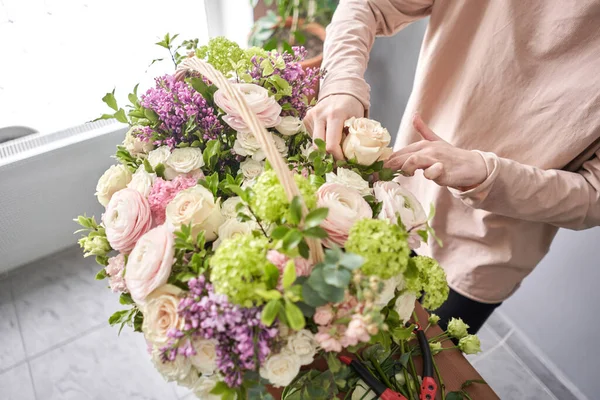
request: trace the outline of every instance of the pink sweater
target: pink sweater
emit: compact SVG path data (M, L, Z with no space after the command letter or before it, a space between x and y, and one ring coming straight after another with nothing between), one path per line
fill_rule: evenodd
M503 301L514 292L547 252L558 228L583 229L600 225L600 37L600 2L595 0L342 0L327 33L324 67L328 72L321 89L320 98L343 93L355 96L369 108L369 88L363 78L375 35L392 35L414 20L431 16L421 51L413 91L400 127L396 149L420 139L409 123L416 110L437 134L457 147L481 151L487 163L489 178L472 191L460 192L436 186L419 175L402 181L426 205L433 203L438 210L433 225L445 245L441 247L432 242L422 252L438 259L447 272L449 284L455 291L478 301L492 303Z

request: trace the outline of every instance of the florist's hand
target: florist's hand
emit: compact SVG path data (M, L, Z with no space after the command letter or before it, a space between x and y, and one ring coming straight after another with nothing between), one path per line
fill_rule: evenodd
M305 125L314 139L323 139L326 143L326 150L333 155L336 160L344 160L344 155L341 148L342 134L344 126L344 122L351 117L364 117L364 108L361 102L355 97L350 95L340 94L327 97L315 105L307 114L304 120Z
M435 134L423 121L420 115L416 114L413 120L413 125L420 134L424 140L412 144L394 153L385 163L385 167L400 171L412 176L417 169L423 169L425 177L441 186L446 186L462 190L472 189L482 183L487 177L487 170L485 162L482 156L476 152L458 148L446 142Z

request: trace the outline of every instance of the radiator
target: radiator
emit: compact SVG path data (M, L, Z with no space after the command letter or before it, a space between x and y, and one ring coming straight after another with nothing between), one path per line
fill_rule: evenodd
M125 138L126 126L111 120L91 123L67 130L49 134L39 133L0 144L0 273L16 268L75 244L77 237L73 233L79 226L71 220L80 214L94 215L99 219L103 209L94 196L96 183L101 174L116 160L110 158L115 152L115 147Z

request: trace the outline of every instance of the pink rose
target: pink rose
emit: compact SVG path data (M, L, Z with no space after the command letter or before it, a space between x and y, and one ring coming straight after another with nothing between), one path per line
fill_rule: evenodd
M123 253L108 259L108 264L105 269L106 272L109 277L109 284L112 291L116 293L119 292L126 292L127 288L125 282L124 275L125 259Z
M329 235L329 239L325 241L325 245L330 245L326 242L330 241L340 246L344 246L351 228L358 220L372 218L372 209L356 189L350 188L337 183L326 183L321 186L317 192L317 203L319 207L326 207L330 209L327 218L322 222L321 226Z
M380 219L387 219L396 224L398 216L406 228L409 232L409 246L414 249L419 248L421 239L417 231L426 227L427 220L427 216L421 204L413 194L398 183L393 181L387 182L376 182L374 185L374 193L377 200L382 203L382 209L378 217Z
M289 257L275 250L270 250L267 254L267 259L274 265L278 268L282 275L289 260ZM309 261L301 257L297 257L294 259L294 263L297 276L308 276L312 270L312 266Z
M280 123L281 119L280 115L282 111L281 107L274 98L269 96L269 90L255 84L244 83L234 85L240 90L250 108L258 117L261 122L268 128L274 127ZM250 129L243 120L233 101L224 90L217 90L214 95L214 102L227 114L222 118L225 122L238 132L249 133Z
M112 248L121 252L128 253L132 250L139 238L151 228L152 221L150 205L143 195L135 189L126 188L119 191L114 194L108 204L105 212L102 217L103 222L106 230L106 236Z
M326 305L317 308L313 317L314 321L319 325L325 326L331 323L334 317L334 313L330 305Z
M174 261L174 237L172 232L165 224L154 228L142 236L129 256L126 268L125 280L130 293L134 301L139 304L143 304L145 299L152 291L166 283L171 272L171 268Z

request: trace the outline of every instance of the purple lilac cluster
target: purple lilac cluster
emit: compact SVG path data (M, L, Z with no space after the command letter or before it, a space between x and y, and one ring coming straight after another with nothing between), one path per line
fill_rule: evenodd
M323 77L323 72L317 68L311 68L304 70L300 64L306 57L307 51L302 47L293 47L294 54L284 53L282 56L286 66L282 69L277 68L273 64L274 70L273 74L280 76L289 83L292 89L292 96L285 96L280 99L279 102L283 109L282 116L293 115L303 120L309 107L305 99L315 96L315 89L318 85L319 80ZM255 82L260 84L262 77L262 69L260 65L264 58L254 56L252 60L253 67L250 73Z
M147 126L143 128L140 136L148 140L153 140L155 145L168 145L172 147L181 142L191 143L195 140L208 140L215 139L222 134L224 127L218 118L215 108L210 105L202 95L185 82L175 80L174 76L166 75L155 79L156 85L141 96L141 105L145 108L154 111L158 116L160 124L156 129ZM190 129L194 134L190 135L185 128L194 125L196 128Z
M189 292L186 297L182 299L179 305L179 314L185 321L184 328L180 331L173 331L168 334L173 340L170 346L161 349L165 361L174 360L178 353L187 357L196 353L189 342L195 337L217 340L217 367L224 377L224 381L231 387L236 387L242 384L244 371L257 369L270 353L270 347L279 330L275 327L265 327L260 320L260 307L246 308L229 303L226 296L215 293L211 284L207 282L203 275L188 282Z

